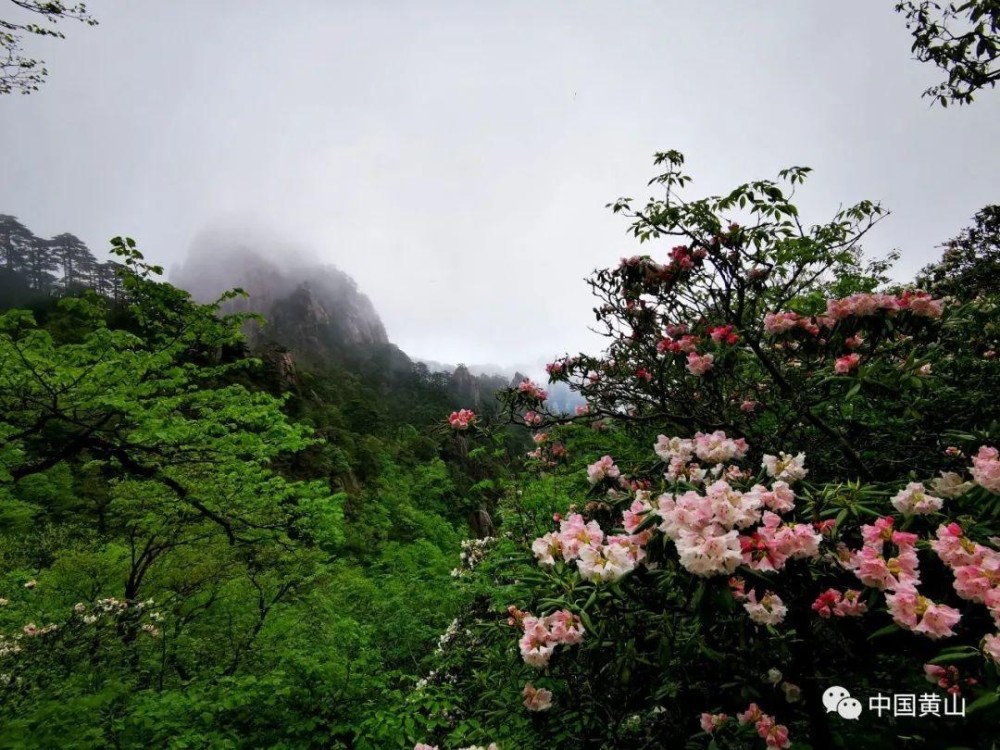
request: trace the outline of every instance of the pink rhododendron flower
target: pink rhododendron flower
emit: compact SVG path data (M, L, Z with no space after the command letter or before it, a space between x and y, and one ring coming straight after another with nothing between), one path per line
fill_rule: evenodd
M546 667L557 645L576 645L583 640L583 628L577 616L564 609L540 619L520 612L514 608L513 618L516 623L519 617L524 633L519 642L519 647L523 660L529 665L539 668Z
M581 547L577 567L582 578L599 582L614 582L635 568L638 562L637 557L633 549L619 543L610 543L599 547L595 546Z
M518 386L518 391L532 399L542 402L547 398L547 392L528 378L524 378Z
M720 713L714 714L706 712L700 715L700 726L704 732L711 734L728 721L728 716L724 713Z
M913 589L886 594L886 600L889 612L898 625L914 632L923 634L932 639L936 639L954 635L953 627L960 621L961 615L959 611L947 605L938 604L918 594Z
M777 625L783 621L787 613L787 608L777 594L767 591L758 602L755 591L751 591L743 605L752 620L759 624Z
M981 446L976 456L972 458L973 466L971 470L972 478L976 483L993 493L1000 494L1000 454L997 449L989 446Z
M742 402L740 407L741 411L748 413L755 411L758 405L758 402L751 400L746 400Z
M954 522L939 526L936 532L937 540L931 542L930 545L944 563L954 569L965 566L976 565L981 563L988 551L985 547L976 544L964 536L960 525Z
M582 642L584 635L584 629L580 618L568 610L560 610L547 616L544 621L550 630L551 639L555 642L565 645L576 645Z
M777 481L772 484L770 491L759 485L754 488L758 493L764 506L768 509L777 513L784 513L789 512L794 509L794 504L795 494L786 482L782 481Z
M982 648L985 654L989 656L996 664L1000 665L1000 634L992 634L985 637L982 642Z
M535 618L524 618L525 632L519 642L519 647L523 660L530 666L541 668L547 666L550 659L555 649L555 645L552 641L550 633L543 623Z
M808 474L808 470L804 468L805 454L800 453L793 457L781 451L777 457L767 454L763 456L762 466L769 476L781 481L792 483L803 478Z
M452 413L449 417L449 422L452 428L458 430L466 430L477 417L473 411L466 409L462 409Z
M929 495L922 483L912 482L892 498L891 503L896 510L907 516L916 514L923 515L935 512L941 509L943 502L940 498Z
M777 335L791 330L797 326L799 322L799 317L796 313L790 312L779 312L777 313L766 313L764 320L764 328L767 333L773 335Z
M899 303L902 308L909 309L914 315L935 318L942 316L944 300L940 299L934 299L927 292L921 291L912 291L906 290L899 299Z
M917 554L915 546L918 537L914 534L894 531L892 517L884 517L876 520L874 524L861 526L861 531L864 543L861 550L849 553L846 559L841 561L845 567L854 571L861 582L870 587L896 592L905 591L915 592L916 588L920 581ZM889 541L896 547L896 557L885 558L885 545Z
M784 725L774 724L762 724L758 722L757 729L759 734L765 741L767 748L775 750L784 750L790 747L790 742L788 729Z
M732 346L738 342L739 337L734 331L734 326L730 325L710 327L708 332L711 339L717 343L725 343Z
M685 463L692 459L694 452L694 442L689 439L685 439L677 437L667 437L662 434L658 436L656 444L654 446L654 451L660 459L666 463L670 463L673 459L677 458L681 460L681 463Z
M694 437L694 451L699 459L711 464L722 463L742 459L746 454L749 448L744 438L734 440L728 437L725 432L718 430L709 434L697 432Z
M522 692L524 698L523 705L530 711L538 712L548 710L552 704L552 692L544 688L535 688L531 683L527 683Z
M751 703L745 711L737 714L737 720L740 725L755 724L761 720L769 717L765 714L762 711L756 703Z
M728 575L735 571L742 561L742 553L738 534L734 529L724 533L717 527L706 527L703 531L681 530L675 544L681 565L693 574L701 576Z
M834 371L838 374L845 374L856 368L860 362L860 355L852 352L851 354L845 355L836 359L834 367Z
M714 356L710 353L699 355L693 351L688 354L686 369L694 376L700 377L712 369L714 361Z
M641 490L636 493L636 497L633 501L628 510L623 512L623 528L630 534L634 533L643 522L648 518L648 514L652 511L652 505L649 499L649 492Z
M1000 555L984 548L982 561L977 564L968 565L954 568L955 579L954 588L958 595L965 599L980 603L985 603L993 590L1000 584Z
M596 521L592 521L585 523L583 517L579 514L574 513L560 523L559 539L564 559L571 560L579 556L580 550L584 547L602 544L604 537L604 532Z
M615 479L620 476L620 469L616 466L612 457L607 454L587 468L589 484L594 485L606 478Z
M842 593L833 587L818 596L811 607L820 616L826 618L835 617L859 616L867 611L867 607L860 599L860 591L851 589Z
M531 426L536 426L542 423L543 419L542 415L530 410L525 413L523 418L526 425Z
M562 547L560 535L556 532L550 532L532 542L532 551L539 563L546 566L551 566L555 564L555 559L562 556Z
M727 529L735 527L740 528L745 528L759 521L761 517L762 499L755 491L745 492L736 491L726 480L720 480L705 488L705 497L714 522Z
M584 416L590 414L590 409L588 404L582 404L584 405L579 405L575 407L575 414L578 416Z
M425 743L417 743L412 750L438 750L438 746L436 745L433 746Z
M561 374L565 371L566 367L572 366L575 362L575 358L571 357L567 357L547 364L545 367L546 372L551 376L556 376Z
M853 315L855 310L855 303L849 298L844 299L831 299L827 300L827 316L837 321L842 320Z
M672 350L678 353L696 353L697 347L700 342L700 337L693 335L683 335L676 343L675 347L672 347Z
M961 693L961 685L975 685L978 681L973 678L969 678L961 679L959 668L953 665L943 666L928 663L924 665L925 678L930 682L944 689L948 692L956 695Z

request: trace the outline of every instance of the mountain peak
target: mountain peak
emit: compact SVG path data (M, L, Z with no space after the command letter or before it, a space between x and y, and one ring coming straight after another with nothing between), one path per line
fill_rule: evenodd
M287 248L218 233L201 235L193 244L187 260L172 276L172 281L202 301L215 300L227 289L241 287L250 297L226 302L226 311L255 312L265 316L264 327L253 325L248 330L252 343L258 346L277 341L295 354L300 361L340 361L351 349L389 344L383 323L369 298L361 292L350 276L333 265L308 260Z

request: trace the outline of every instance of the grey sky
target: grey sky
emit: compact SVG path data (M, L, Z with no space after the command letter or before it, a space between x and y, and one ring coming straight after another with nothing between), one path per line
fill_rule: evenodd
M695 194L715 193L799 163L817 170L800 194L805 219L825 220L842 203L877 198L893 211L867 245L879 255L896 246L904 252L897 275L903 279L938 254L935 246L957 232L980 207L997 200L999 91L985 91L971 107L940 109L919 96L939 73L910 59L910 37L890 0L583 2L337 2L333 0L90 0L98 28L65 24L66 41L31 40L29 51L47 60L51 80L35 95L0 98L0 213L12 213L41 235L71 230L100 252L113 234L131 234L151 258L169 267L179 263L194 235L208 227L236 224L278 233L350 272L379 309L391 338L410 354L445 361L513 363L594 346L586 330L592 305L583 276L639 249L604 205L622 194L646 198L653 151L676 148L686 152Z

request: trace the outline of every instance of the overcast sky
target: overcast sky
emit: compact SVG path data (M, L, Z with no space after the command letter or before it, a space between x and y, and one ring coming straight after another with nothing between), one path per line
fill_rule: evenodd
M880 200L893 212L867 243L873 253L902 250L897 276L904 279L938 254L936 246L962 228L980 207L998 200L1000 91L985 91L971 107L933 109L919 94L938 79L937 70L911 60L909 35L891 0L580 2L339 2L335 0L89 0L99 27L64 24L67 40L29 40L29 51L46 59L51 78L36 95L0 97L0 213L14 214L41 236L73 231L102 256L110 236L128 233L155 262L176 267L200 230L229 224L276 232L349 272L377 306L392 340L412 355L444 361L519 363L592 346L587 330L592 303L582 277L639 249L604 204L623 194L646 199L653 151L675 148L685 152L694 195L717 193L792 165L811 165L816 171L800 194L805 219L826 220L839 206L865 198Z

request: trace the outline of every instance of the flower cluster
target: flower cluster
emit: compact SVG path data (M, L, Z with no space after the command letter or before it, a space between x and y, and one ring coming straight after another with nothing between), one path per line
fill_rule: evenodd
M787 608L778 595L768 590L758 601L755 591L751 592L745 596L744 608L748 613L751 620L759 624L770 625L780 624L784 619L787 613Z
M617 580L635 568L644 556L643 546L648 538L648 534L634 535L612 535L605 538L604 532L596 521L585 522L580 514L574 513L561 520L559 532L551 532L535 540L532 545L532 550L539 562L547 566L555 565L556 556L567 562L575 561L581 577L585 579L600 582Z
M977 680L973 678L961 678L958 668L953 665L947 667L933 664L925 664L924 667L925 678L930 682L944 689L951 694L960 694L962 684L969 686L977 684Z
M467 572L472 571L486 556L489 550L497 541L495 537L486 537L478 539L469 539L461 541L461 549L460 556L461 566L451 571L452 577L459 578Z
M774 481L771 488L758 484L746 491L737 490L730 482L746 475L734 465L724 469L723 464L744 458L749 448L743 439L734 440L720 430L710 434L696 433L694 439L659 437L653 451L668 464L667 480L703 481L708 474L693 459L715 465L711 472L726 476L705 487L704 495L692 490L679 495L666 493L657 499L657 513L662 520L659 528L675 543L682 566L697 575L731 574L742 563L759 570L779 570L787 559L818 556L821 536L808 524L783 524L778 514L794 510L794 494L788 482L805 477L804 454L763 457L763 466ZM759 527L747 535L738 533L759 523Z
M877 293L857 293L844 298L827 300L825 315L805 316L789 311L766 313L764 320L764 330L771 335L780 335L800 327L812 336L818 336L822 328L832 328L837 322L854 317L860 318L873 316L879 313L894 314L904 309L917 316L932 318L941 317L945 300L932 298L927 292L909 290L900 295ZM861 342L859 336L857 341L847 340L848 348L856 348Z
M784 725L777 724L773 716L763 713L756 703L751 703L745 711L737 715L737 720L740 725L754 725L759 737L765 740L767 749L782 750L791 746L788 730Z
M748 447L744 439L731 439L722 430L711 433L696 433L693 439L659 436L654 447L654 453L669 467L666 476L669 482L684 479L693 483L698 483L704 480L706 473L694 459L710 464L719 464L742 459L746 454Z
M536 688L531 683L527 683L524 687L522 694L524 697L523 705L530 711L535 712L546 711L552 706L552 692L544 688Z
M843 563L848 569L853 570L858 579L867 586L888 592L886 596L888 611L899 626L934 639L954 635L954 627L961 618L960 612L952 607L934 602L918 593L917 587L920 583L919 563L916 547L918 535L895 530L892 517L884 517L861 527L863 545L860 550L849 553Z
M939 527L936 532L937 539L931 542L931 547L942 561L952 570L955 578L953 586L958 596L963 599L985 605L989 611L996 627L1000 628L1000 552L975 542L965 537L959 524L953 522ZM996 646L996 640L989 640L986 651L999 662L1000 650ZM998 639L1000 635L987 638Z
M576 360L572 357L565 357L547 364L545 367L546 372L550 377L550 379L555 379L564 374L568 368L573 366Z
M616 479L620 477L621 472L610 455L605 455L595 463L590 465L587 470L588 480L591 485L595 485L607 478L610 479Z
M730 345L735 345L739 340L739 336L735 332L734 326L729 325L710 327L708 331L710 338L717 343L724 343Z
M449 417L449 422L451 427L456 430L465 430L476 420L476 416L473 411L466 409L462 409L451 413Z
M543 402L548 396L547 392L540 386L529 379L525 377L518 385L517 389L519 393L531 400L539 402Z
M22 631L25 636L30 637L36 637L45 635L55 631L58 629L58 625L54 623L51 623L45 626L37 626L35 623L31 622L23 626Z
M687 357L687 363L686 368L693 376L700 377L706 374L714 365L714 355L710 353L699 355L695 352L690 352Z
M829 588L818 596L812 605L812 609L821 617L825 618L836 617L855 617L864 614L867 610L867 606L860 598L861 592L852 588L842 592L834 588Z
M836 359L834 365L834 372L838 374L846 374L857 368L860 363L860 355L856 353L850 353Z
M508 610L510 617L508 622L515 624L520 623L523 633L518 645L524 662L533 667L542 668L547 666L557 645L573 646L583 642L584 630L579 617L568 610L561 610L541 618L535 617L512 606Z
M1000 494L1000 453L996 448L983 445L972 459L973 465L971 471L974 482L993 493Z
M790 747L788 728L783 725L778 724L773 716L764 713L756 703L751 703L746 711L739 713L736 718L737 723L741 726L753 725L759 737L765 741L766 747L772 750L783 750ZM709 734L714 734L717 730L730 722L728 715L724 713L713 714L709 713L702 713L700 717L700 724L703 731Z
M805 455L802 453L792 456L780 451L778 456L765 454L762 461L762 465L769 477L786 482L794 482L802 479L808 474L808 470L804 468Z
M918 514L923 515L933 513L941 509L943 505L943 499L928 494L926 489L922 483L912 482L892 498L891 503L896 510L906 516Z

